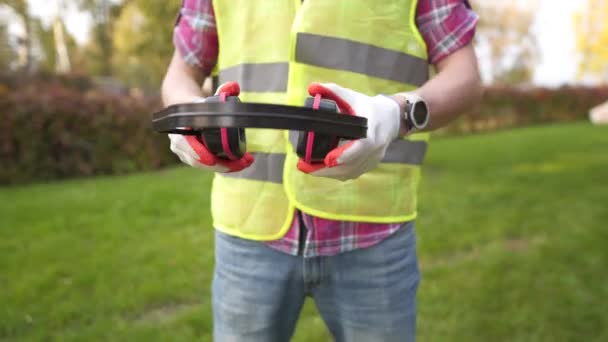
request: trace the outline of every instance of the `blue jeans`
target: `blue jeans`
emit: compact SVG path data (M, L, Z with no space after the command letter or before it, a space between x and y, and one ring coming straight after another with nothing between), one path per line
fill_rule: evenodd
M215 342L243 341L268 342L290 340L305 298L311 296L335 341L414 341L416 321L416 294L420 277L417 260L414 224L409 223L382 242L374 246L328 257L305 258L286 254L273 250L262 243L237 238L216 231L215 251L216 263L212 291L213 295L214 337Z

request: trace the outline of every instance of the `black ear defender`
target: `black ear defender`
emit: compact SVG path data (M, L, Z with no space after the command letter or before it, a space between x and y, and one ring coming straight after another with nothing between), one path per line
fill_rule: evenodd
M246 143L245 128L288 130L295 151L300 158L309 163L321 163L328 153L337 147L342 140L351 140L365 138L367 131L367 118L341 113L337 103L318 94L305 100L303 106L240 102L239 96L229 96L228 91L212 97L201 103L190 103L174 104L154 113L152 117L152 128L159 133L194 135L215 156L229 160L238 160L246 154Z
M229 128L206 128L201 130L200 135L200 139L204 146L214 155L222 159L237 160L243 157L246 151L246 142L245 129L242 127L233 127ZM205 101L205 103L215 103L236 102L240 102L239 96L227 96L225 92L219 95L208 97Z
M307 163L321 163L329 152L338 146L340 139L337 135L333 135L309 131L300 131L298 135L296 154ZM304 107L316 110L330 111L337 113L338 109L337 105L334 101L323 98L318 94L313 97L309 97L305 100Z

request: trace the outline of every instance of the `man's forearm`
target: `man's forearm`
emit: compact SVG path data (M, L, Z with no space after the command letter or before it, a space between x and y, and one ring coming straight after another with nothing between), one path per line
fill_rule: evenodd
M480 99L482 92L482 84L479 73L476 56L472 45L467 45L438 63L437 67L438 72L435 76L422 86L413 92L421 96L427 103L430 113L430 120L429 125L424 131L434 130L443 127L455 119L462 113L473 106Z
M172 59L162 84L162 88L161 88L163 104L167 106L174 104L191 102L195 99L204 96L201 87L205 76L184 62L180 54L176 51Z

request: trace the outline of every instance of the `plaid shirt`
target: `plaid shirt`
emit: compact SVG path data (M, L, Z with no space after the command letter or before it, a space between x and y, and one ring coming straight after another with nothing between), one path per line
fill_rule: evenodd
M347 222L322 219L297 211L289 230L282 239L267 243L270 247L292 255L302 254L306 257L327 256L362 248L373 246L386 238L399 229L405 223L384 224L357 222ZM458 49L468 44L473 38L478 18L466 0L418 0L416 24L427 45L429 62L434 65ZM209 74L216 64L218 55L218 39L213 8L211 0L184 0L175 25L173 43L188 64L200 68L205 74Z

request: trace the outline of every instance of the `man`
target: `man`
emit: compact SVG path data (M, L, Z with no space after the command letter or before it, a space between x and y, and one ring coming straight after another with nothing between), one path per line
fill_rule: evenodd
M319 95L337 102L340 111L368 118L368 137L338 146L319 164L297 158L286 131L247 129L248 154L237 160L223 160L212 155L200 139L170 134L171 149L183 162L197 168L216 172L212 193L212 211L216 233L216 260L213 287L214 337L216 341L288 341L292 335L305 297L312 296L335 341L411 341L415 340L416 295L419 279L414 228L420 168L427 148L429 131L445 126L480 97L481 84L472 43L477 18L465 0L405 0L376 2L367 0L269 0L257 1L185 0L174 33L175 52L161 89L165 105L201 101L201 82L217 69L220 85L218 93L240 96L241 101L302 105L308 95ZM435 67L437 73L429 79L428 65Z

